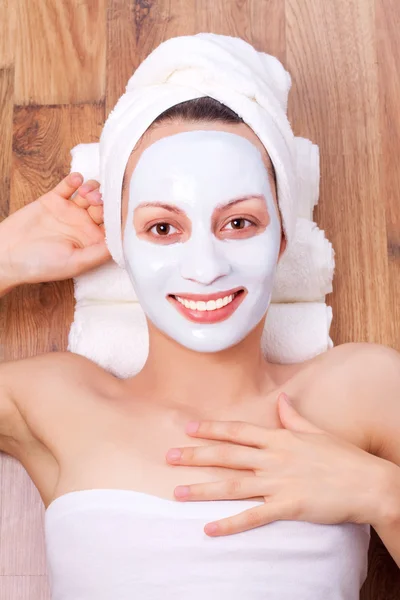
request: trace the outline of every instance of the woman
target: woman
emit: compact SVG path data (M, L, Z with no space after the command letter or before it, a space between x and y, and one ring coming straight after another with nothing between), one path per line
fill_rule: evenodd
M160 116L132 152L126 169L122 202L122 228L127 267L148 318L150 347L147 363L137 376L121 381L81 355L56 352L0 365L0 449L21 461L38 489L46 508L46 542L54 599L101 598L244 598L356 598L365 577L369 524L373 525L400 566L400 357L393 349L356 343L340 346L301 365L271 365L261 357L260 340L264 318L254 317L261 305L268 306L274 264L284 250L272 163L254 132L228 109L214 100L202 99L181 104ZM0 287L3 294L19 284L69 278L109 260L102 224L102 205L95 180L82 185L81 175L72 173L46 194L0 223ZM259 176L261 194L221 207L220 198L235 191L234 157L248 162L251 182ZM202 196L193 195L178 211L170 196L181 171L172 176L168 158L186 161L184 175L201 184ZM231 157L218 165L223 188L212 172L210 153L217 142ZM260 249L262 243L270 259L249 276L245 261ZM165 192L162 203L148 205L146 192L162 179ZM217 287L231 292L218 305L208 294ZM168 263L176 247L185 252L192 245L190 253ZM200 292L200 300L184 294L190 288ZM178 319L165 318L166 302ZM219 248L229 242L229 254L222 257ZM218 335L208 335L207 325L217 326ZM207 311L195 302L213 302ZM185 289L171 287L177 283L188 282ZM160 255L166 262L155 268Z

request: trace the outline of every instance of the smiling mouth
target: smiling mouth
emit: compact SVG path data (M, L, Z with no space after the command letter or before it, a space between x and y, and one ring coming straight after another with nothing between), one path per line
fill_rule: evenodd
M210 324L223 321L231 316L243 300L247 293L246 289L240 288L236 289L209 295L197 295L191 294L173 295L169 295L168 299L174 306L184 317L193 322Z

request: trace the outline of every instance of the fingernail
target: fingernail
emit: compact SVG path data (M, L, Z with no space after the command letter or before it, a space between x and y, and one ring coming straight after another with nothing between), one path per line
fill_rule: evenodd
M79 185L83 180L83 178L81 174L79 173L73 173L71 174L72 180L73 185Z
M188 496L189 494L189 486L177 486L174 492L176 497L180 498L184 498Z
M96 203L97 204L101 204L102 202L102 196L100 192L96 190L87 194L86 198L90 201L92 201Z
M199 422L195 421L191 421L187 424L186 429L186 433L192 434L197 432L199 427Z
M179 460L179 459L181 456L181 451L178 449L170 449L167 453L166 457L167 455L168 460L173 460L171 461Z
M205 526L205 532L208 534L215 534L217 531L218 527L216 523L210 523Z
M91 191L92 189L93 191L93 185L91 184L86 183L80 187L80 192L82 193L86 193Z

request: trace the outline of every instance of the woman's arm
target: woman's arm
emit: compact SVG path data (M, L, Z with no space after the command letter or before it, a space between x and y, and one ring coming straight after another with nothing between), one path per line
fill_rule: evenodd
M0 246L0 299L24 282L19 280L19 275L16 269L13 270L6 247L7 241L7 218L0 225L0 233L1 237Z

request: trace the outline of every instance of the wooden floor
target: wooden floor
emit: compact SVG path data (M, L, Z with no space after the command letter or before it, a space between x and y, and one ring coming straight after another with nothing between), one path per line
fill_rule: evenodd
M334 309L333 336L335 343L354 341L379 342L400 349L400 41L400 0L107 0L0 0L0 220L50 189L69 169L69 149L77 143L97 141L106 117L120 95L133 71L149 52L162 41L173 36L207 31L239 36L280 59L292 75L293 83L288 110L295 134L309 138L319 145L321 153L321 197L316 219L335 246L337 263L334 293L329 300ZM49 596L43 541L43 507L35 487L17 462L5 456L0 462L0 598L6 600L48 600ZM19 288L0 303L0 361L53 350L65 350L73 308L71 281ZM375 535L370 554L370 575L361 595L364 600L400 600L400 573Z

